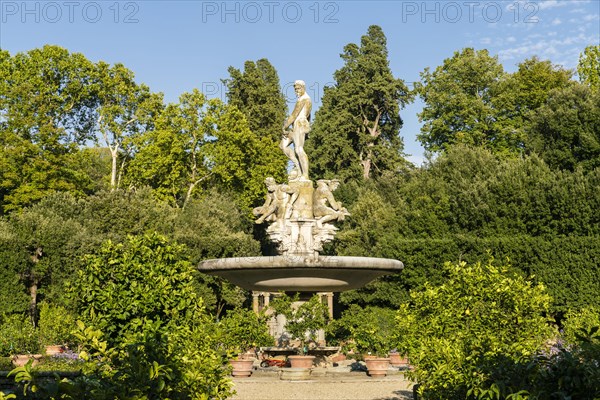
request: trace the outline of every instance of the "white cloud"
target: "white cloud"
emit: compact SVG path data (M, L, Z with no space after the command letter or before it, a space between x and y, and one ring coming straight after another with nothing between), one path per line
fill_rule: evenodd
M563 22L558 18L555 18L551 23L553 25L559 25Z
M579 52L589 43L593 43L594 39L594 35L586 35L582 33L572 36L549 39L551 31L545 38L540 38L539 35L531 35L523 39L517 46L501 49L498 53L500 59L505 61L512 60L521 60L536 55L542 59L549 59L568 68L573 68L577 63Z
M562 1L556 0L545 0L535 3L540 10L550 9L565 6L572 6L576 4L585 4L591 2L588 0L571 0L567 1L561 0Z
M482 38L480 41L481 44L488 45L493 42L492 41L491 38L488 37Z

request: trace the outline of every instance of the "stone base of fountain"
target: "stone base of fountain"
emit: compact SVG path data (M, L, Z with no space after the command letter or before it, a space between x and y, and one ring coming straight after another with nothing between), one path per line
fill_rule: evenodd
M376 278L383 275L398 273L403 269L403 263L398 260L366 257L321 256L313 257L289 256L227 258L202 261L198 268L201 272L221 277L247 290L265 291L316 292L339 292L359 288Z

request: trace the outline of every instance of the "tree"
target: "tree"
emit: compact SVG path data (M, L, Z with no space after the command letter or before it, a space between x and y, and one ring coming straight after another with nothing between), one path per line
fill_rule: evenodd
M571 84L572 72L552 63L547 60L542 61L535 56L520 63L516 72L507 75L498 84L493 97L491 101L497 111L497 124L507 137L513 137L511 152L521 152L527 149L527 133L531 125L532 114L545 103L554 89L565 88Z
M466 48L447 59L432 72L427 68L421 74L421 83L417 90L425 105L418 118L424 123L418 138L426 150L436 152L445 150L450 146L460 143L471 146L483 146L500 153L514 151L520 139L512 136L511 132L504 132L498 122L498 115L493 103L494 94L500 81L506 77L503 68L496 57L491 57L487 50L477 50Z
M600 91L594 91L583 84L573 83L570 87L555 90L551 95L545 105L539 108L532 117L533 124L529 133L528 141L530 149L540 155L548 165L554 168L573 170L580 166L587 170L600 166Z
M276 175L281 173L278 161L281 151L273 152L271 137L267 136L259 137L250 131L245 117L242 112L235 107L219 103L214 103L206 115L212 128L203 149L203 153L213 175L212 182L225 191L229 191L233 194L238 205L249 213L253 205L259 203L264 198L265 186L264 182L267 177Z
M90 84L93 64L82 55L56 46L45 46L25 53L19 53L12 57L5 51L0 52L0 146L2 154L0 158L0 204L5 212L16 210L36 202L48 194L57 191L68 191L82 196L90 182L89 176L81 172L81 161L78 157L79 146L94 137L94 106L96 98Z
M233 194L237 203L242 207L248 210L264 196L264 179L269 176L281 175L277 160L280 152L273 151L271 136L257 136L250 131L245 116L234 106L225 104L217 99L207 100L203 94L196 90L181 95L179 104L170 104L158 116L154 128L139 135L132 141L137 150L128 167L126 181L135 187L147 185L152 188L159 199L168 201L172 206L185 207L193 196L215 185L221 190Z
M118 188L127 158L131 156L128 141L132 136L141 132L145 129L144 122L148 123L153 119L143 115L158 111L162 105L162 95L152 95L146 85L138 85L134 80L134 73L119 63L112 66L100 61L95 67L93 87L97 94L98 100L96 111L97 117L97 127L107 147L110 151L112 160L110 186L112 190ZM119 169L119 158L122 164Z
M591 45L586 47L580 55L577 70L581 82L586 84L594 90L600 90L600 45Z
M157 198L168 202L175 207L185 207L197 191L201 188L200 184L212 175L203 150L212 129L206 114L209 103L202 93L195 89L190 93L185 93L180 96L179 103L167 105L157 117L154 129L148 130L134 140L137 151L134 157L130 161L127 171L126 181L135 186L148 186L152 188ZM216 100L209 104L215 104Z
M405 162L402 156L403 142L398 133L403 124L399 114L400 109L410 102L413 96L403 81L394 77L389 67L386 38L381 28L377 26L370 26L366 35L362 36L360 46L352 43L345 46L341 57L344 61L345 65L334 73L335 84L325 89L322 107L317 111L310 138L307 142L308 154L311 154L311 172L318 177L359 178L367 179L381 175L385 171L397 171Z
M233 67L229 67L230 78L223 80L227 87L227 94L228 104L235 106L246 115L251 130L260 136L271 136L275 142L281 138L280 133L286 111L285 99L281 91L278 73L267 59L261 59L255 62L246 60L243 72Z
M77 213L75 199L70 195L60 193L46 198L39 203L18 213L12 213L4 224L0 249L0 268L7 277L8 281L19 285L3 289L0 297L7 305L6 309L20 312L27 311L33 326L37 326L38 316L38 303L44 295L52 297L58 303L62 300L59 287L64 288L64 284L74 271L77 260L88 247L88 231L72 216ZM28 308L23 308L24 293L28 298Z
M286 103L280 87L279 77L275 69L267 59L261 59L255 62L247 60L244 65L244 72L230 66L228 70L231 77L223 81L227 87L227 94L228 104L236 107L244 114L253 134L261 138L270 138L271 140L265 140L273 154L277 155L274 169L277 173L272 176L278 181L284 179L287 161L285 155L277 148L281 138L281 128L286 115Z
M548 310L551 300L541 285L536 286L519 276L510 273L510 269L506 267L496 267L491 263L470 265L463 262L453 265L449 263L445 265L446 282L438 286L427 285L423 291L411 293L412 302L400 307L397 316L398 349L408 353L411 364L415 369L407 374L419 383L419 393L427 399L467 399L476 398L492 387L497 373L506 373L502 368L515 368L516 364L527 361L541 349L553 333L544 315ZM521 388L517 387L512 391L516 392Z
M216 328L206 313L201 300L194 291L193 276L196 268L185 258L183 246L168 241L165 237L154 232L138 236L130 236L122 243L107 241L95 252L86 256L72 291L80 315L87 326L80 322L78 335L90 357L89 368L104 381L108 382L106 398L152 398L161 399L224 398L231 394L222 364L225 360L217 351Z

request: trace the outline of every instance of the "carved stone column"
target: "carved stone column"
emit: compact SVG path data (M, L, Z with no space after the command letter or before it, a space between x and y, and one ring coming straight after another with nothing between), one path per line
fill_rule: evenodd
M255 291L252 291L253 305L253 310L257 315L259 312L259 297L260 293Z

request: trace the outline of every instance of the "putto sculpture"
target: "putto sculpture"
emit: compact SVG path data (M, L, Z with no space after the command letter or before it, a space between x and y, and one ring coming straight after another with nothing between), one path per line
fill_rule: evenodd
M332 180L317 180L317 187L313 195L313 212L318 228L323 228L323 223L336 220L340 221L344 220L344 217L350 215L346 208L342 207L342 203L335 200L332 192L336 190L339 185L339 181L336 179Z

